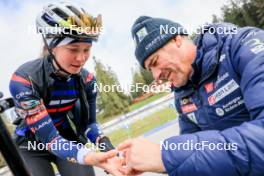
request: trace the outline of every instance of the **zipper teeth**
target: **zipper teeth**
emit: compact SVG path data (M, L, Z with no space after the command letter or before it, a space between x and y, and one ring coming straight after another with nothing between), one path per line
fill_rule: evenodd
M209 114L207 108L203 107L205 106L205 104L202 97L201 96L199 92L199 90L196 91L199 99L200 100L201 108L204 112L204 116L206 117L208 124L209 125L204 125L201 127L206 128L211 127L213 125L210 121L209 118ZM210 77L212 73L207 77L209 78Z
M213 73L214 73L217 66L217 64L215 64L214 67L210 73L204 78L200 81L198 85L200 85L204 82L210 77L211 77Z
M207 120L208 124L209 125L205 125L201 127L207 128L212 126L212 124L209 119L209 116L207 108L204 108L204 104L205 106L203 99L200 94L199 91L199 89L197 90L196 91L198 95L198 97L200 101L201 107L205 114L204 114ZM211 72L203 79L199 82L198 86L201 87L201 83L202 84L209 78L214 74L215 70L216 69L218 65L216 64L214 64L214 67L213 67ZM216 57L219 58L219 54L218 53Z
M217 67L219 63L220 53L221 51L218 50L222 49L220 50L224 49L218 45L220 45L219 43L216 48L217 52L215 57L216 57L218 61L217 64L214 64L214 67L213 67L211 72L203 79L200 81L198 85L200 85L212 75Z

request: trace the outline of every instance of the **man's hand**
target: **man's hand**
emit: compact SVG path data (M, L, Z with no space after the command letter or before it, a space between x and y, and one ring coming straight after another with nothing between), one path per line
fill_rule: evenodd
M120 144L117 148L119 151L123 151L126 163L126 166L119 169L123 174L130 175L139 174L143 172L158 172L160 173L165 172L165 168L162 161L161 154L160 146L157 144L153 143L146 139L142 137L138 137L140 138L131 139L124 142Z
M85 162L87 165L91 165L99 167L105 170L111 174L115 176L123 176L123 175L119 170L119 169L122 165L124 162L124 160L116 156L118 152L119 151L113 150L112 150L108 152L93 153L89 153L85 158Z

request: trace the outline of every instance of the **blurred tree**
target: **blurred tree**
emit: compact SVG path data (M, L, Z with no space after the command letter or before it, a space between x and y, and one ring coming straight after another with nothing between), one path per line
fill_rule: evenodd
M103 117L105 118L113 116L119 114L123 113L128 112L129 101L129 97L124 94L116 75L111 69L110 67L106 67L98 60L94 57L96 77L98 86L98 88L102 90L98 92L97 107L99 111L103 113Z
M142 77L144 80L146 84L146 85L150 85L154 80L154 79L151 72L141 67L140 68L140 73L142 76Z
M222 19L218 17L214 14L213 13L212 19L213 17L212 22L214 23L218 23L222 21Z
M135 68L132 69L132 85L133 85L135 89L131 89L137 91L134 91L130 92L133 99L139 97L145 93L142 87L146 85L150 85L154 80L154 79L151 72L145 69L138 64L137 65L136 63ZM137 90L136 89L136 87L138 87Z
M133 88L132 88L130 93L131 93L133 99L138 97L142 95L143 93L144 95L144 92L142 88L145 84L146 86L146 83L143 77L139 71L134 71L132 79L132 82Z
M258 27L264 29L264 4L263 0L230 0L230 4L229 5L225 5L221 8L223 13L221 18L214 15L213 16L212 22L229 22L237 25L241 27L246 26L253 26Z

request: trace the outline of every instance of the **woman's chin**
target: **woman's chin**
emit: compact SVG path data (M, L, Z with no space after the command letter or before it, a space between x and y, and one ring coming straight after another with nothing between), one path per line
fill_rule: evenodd
M79 68L72 68L67 71L72 74L77 74L81 71L81 67Z

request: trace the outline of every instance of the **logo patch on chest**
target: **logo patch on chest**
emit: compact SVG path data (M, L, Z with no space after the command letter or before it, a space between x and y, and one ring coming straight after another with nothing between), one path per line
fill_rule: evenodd
M217 115L219 116L223 116L225 113L223 109L221 108L216 108L215 110Z
M181 106L189 104L193 102L192 100L193 99L189 97L185 97L180 100L180 104Z
M183 113L187 113L192 112L197 110L197 106L193 103L191 104L189 104L181 107Z
M224 98L233 92L240 87L239 86L233 79L231 80L220 88L210 96L208 98L209 105L212 105L216 103Z
M204 86L207 93L209 93L213 91L214 90L214 86L213 82L211 82L204 85Z

